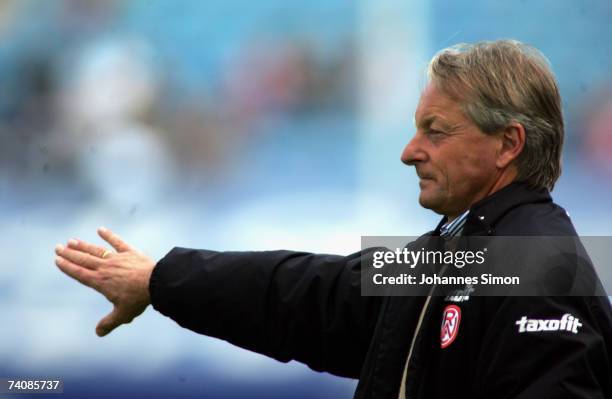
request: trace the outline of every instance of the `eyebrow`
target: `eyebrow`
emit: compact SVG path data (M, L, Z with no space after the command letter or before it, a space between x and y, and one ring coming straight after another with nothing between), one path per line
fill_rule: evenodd
M420 124L416 124L416 116L414 119L415 125L416 127L429 128L434 122L438 122L441 126L444 129L451 130L452 126L449 124L442 118L435 115L431 115L423 118Z

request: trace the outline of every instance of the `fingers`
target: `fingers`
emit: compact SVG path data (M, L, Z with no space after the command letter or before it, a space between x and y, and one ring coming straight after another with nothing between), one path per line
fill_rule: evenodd
M122 324L119 320L119 312L117 308L118 307L114 307L111 313L104 317L98 324L96 328L96 334L101 337L102 337L108 334L116 328Z
M97 289L96 278L95 272L88 269L75 264L68 260L64 258L60 257L56 257L55 262L59 269L69 276L73 278L83 284L92 288Z
M70 239L68 242L68 247L75 250L87 253L98 258L105 258L104 254L107 252L106 248L80 240L74 239Z
M101 337L105 336L121 325L131 322L135 316L125 311L124 307L122 312L121 307L115 306L112 311L99 322L96 328L96 334Z
M94 270L101 266L103 264L103 260L90 254L67 248L61 245L57 245L55 249L56 254L62 258L63 258L78 266Z
M118 252L126 252L132 250L131 246L124 242L120 237L104 227L99 227L98 232L99 236L106 241Z

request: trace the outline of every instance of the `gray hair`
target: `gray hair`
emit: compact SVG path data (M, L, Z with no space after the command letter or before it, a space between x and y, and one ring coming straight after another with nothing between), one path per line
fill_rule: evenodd
M564 129L558 85L546 59L538 50L515 40L501 40L492 42L481 42L473 44L459 44L445 49L436 54L429 64L428 73L429 80L445 93L461 103L463 112L486 134L493 134L502 130L514 121L520 123L525 129L525 145L517 160L518 180L528 183L531 187L552 189L561 172L561 154L564 137Z

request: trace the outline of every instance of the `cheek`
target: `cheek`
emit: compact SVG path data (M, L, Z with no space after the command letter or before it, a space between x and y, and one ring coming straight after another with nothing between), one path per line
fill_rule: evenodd
M459 159L455 167L450 167L448 171L449 175L449 183L452 187L453 183L460 187L479 185L488 181L495 170L495 157L490 153L484 153L479 154L473 153L465 153L465 155Z
M465 148L463 150L464 157L463 158L464 164L467 168L476 169L480 169L483 171L491 171L495 169L496 156L497 150L497 140L493 137L489 137L487 136L473 141Z

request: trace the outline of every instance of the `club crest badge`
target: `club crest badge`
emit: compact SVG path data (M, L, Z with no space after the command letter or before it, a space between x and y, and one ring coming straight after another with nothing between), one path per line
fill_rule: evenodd
M444 308L442 322L440 340L441 338L441 348L445 348L449 346L456 338L458 333L459 328L461 319L461 310L458 306L454 305L449 305Z

